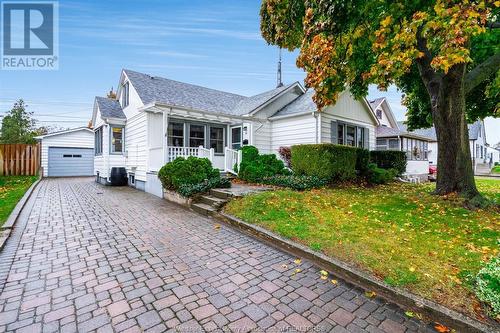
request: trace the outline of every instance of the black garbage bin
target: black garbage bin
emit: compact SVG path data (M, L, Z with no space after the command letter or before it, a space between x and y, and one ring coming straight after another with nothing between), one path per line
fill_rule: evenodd
M128 184L127 172L126 171L125 167L113 167L111 168L110 181L112 186L124 186Z

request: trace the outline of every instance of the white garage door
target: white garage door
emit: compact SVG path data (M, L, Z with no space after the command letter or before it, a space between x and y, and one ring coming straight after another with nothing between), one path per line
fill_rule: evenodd
M48 158L48 176L51 177L76 176L93 176L93 166L94 150L91 148L55 147L49 147Z

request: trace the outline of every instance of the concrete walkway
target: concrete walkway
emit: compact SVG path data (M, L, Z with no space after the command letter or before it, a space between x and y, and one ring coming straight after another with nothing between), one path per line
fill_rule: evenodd
M97 185L89 179L48 179L41 182L26 208L24 221L19 221L12 237L0 257L5 267L6 282L0 292L0 331L33 332L118 332L169 331L186 332L223 331L246 332L252 330L262 332L295 331L336 332L406 332L427 331L423 324L406 317L401 309L378 298L370 299L364 296L364 292L342 281L335 285L328 280L320 280L320 270L305 260L297 266L292 257L225 226L152 196L126 187L116 188Z

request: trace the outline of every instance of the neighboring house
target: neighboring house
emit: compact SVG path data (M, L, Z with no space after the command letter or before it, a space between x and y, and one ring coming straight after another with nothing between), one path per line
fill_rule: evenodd
M475 171L478 165L488 163L487 154L487 146L484 122L481 119L471 124L468 125L469 137L469 141L471 156L474 168ZM420 129L412 131L412 133L430 138L429 147L429 160L430 164L435 165L437 164L438 156L438 146L436 132L434 127L426 129ZM397 123L401 129L406 129L406 125L402 122Z
M407 173L412 174L423 172L429 165L436 165L438 156L438 148L436 132L434 127L423 129L419 129L412 131L408 131L404 122L396 122L390 106L385 98L380 98L370 102L370 104L381 124L377 129L377 149L395 149L407 151L408 155L408 168ZM484 123L483 121L478 121L468 125L471 155L475 171L478 164L488 163L488 158L486 150L487 146ZM423 161L429 162L425 168ZM399 136L402 140L396 141Z
M406 174L412 176L417 176L423 179L427 178L429 171L429 142L432 140L428 137L411 132L406 131L406 128L401 127L396 120L390 106L385 98L380 98L370 102L372 108L381 125L376 128L376 150L396 150L406 152L407 158L407 163Z
M490 164L500 163L500 148L496 148L489 146L487 146L486 151L486 163Z
M235 173L234 166L239 163L241 156L238 150L242 145L254 145L263 153L277 153L280 146L290 146L298 144L330 142L373 149L375 148L375 129L379 122L365 99L357 100L347 91L341 93L336 104L318 112L312 99L313 91L307 91L297 82L250 97L225 92L145 74L129 70L122 70L116 99L96 97L92 120L95 136L95 172L101 182L107 183L112 167L126 167L130 185L162 197L162 188L157 176L158 170L166 163L180 156L196 156L209 158L215 167L223 171Z
M42 176L47 177L74 176L90 176L94 175L94 135L93 130L86 127L81 127L72 129L56 132L41 136L35 137L41 144L41 158Z

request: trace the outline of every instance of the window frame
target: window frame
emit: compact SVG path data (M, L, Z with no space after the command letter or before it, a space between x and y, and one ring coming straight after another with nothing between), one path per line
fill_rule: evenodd
M128 106L130 101L129 100L130 83L128 81L124 83L123 82L122 89L122 108L124 108Z
M172 147L185 147L186 145L186 123L184 122L173 119L174 120L169 120L168 124L167 137L167 146ZM178 124L182 125L182 146L175 146L170 143L170 138L179 138L179 136L172 136L170 135L171 125L173 124Z
M187 147L193 148L197 148L201 146L206 147L207 137L207 125L202 123L192 122L194 123L186 123L187 125L187 130L186 132L187 136L185 140L186 146ZM203 138L193 137L191 137L191 126L199 126L203 128ZM201 145L191 146L191 139L199 140L203 140L203 144ZM187 143L186 141L187 138Z
M364 126L360 126L356 124L347 122L340 121L336 121L337 125L337 142L336 144L360 148L369 149L369 147L364 147L365 139L365 130L369 128ZM347 127L354 128L354 145L347 145ZM362 140L360 143L358 136L358 131L361 130L362 135ZM342 137L339 135L342 130Z
M109 154L112 155L123 155L125 151L125 126L121 125L109 125ZM112 139L113 141L113 128L120 128L121 130L122 151L113 151L114 145Z
M214 154L217 155L224 155L224 151L226 146L226 134L225 136L226 129L224 126L220 125L209 125L208 128L208 149L211 149L212 142L213 140L220 141L221 141L220 139L212 139L211 136L211 132L212 128L217 129L222 129L222 146L222 151L218 153L216 149L214 149Z
M383 113L381 109L377 109L376 112L376 117L381 120L383 117Z
M101 126L94 130L94 156L102 156L103 152L103 127Z
M243 126L241 125L237 126L232 126L231 129L230 133L231 145L231 149L236 150L238 150L242 148L243 146ZM240 131L240 141L236 142L233 142L233 130L236 130L234 129L239 129ZM235 143L239 143L239 147L236 147L235 149L234 145Z

